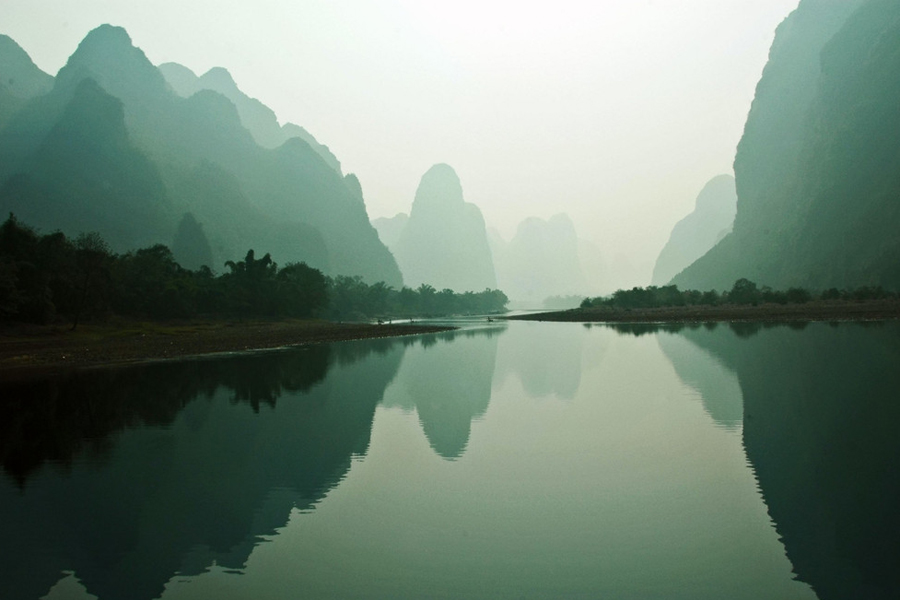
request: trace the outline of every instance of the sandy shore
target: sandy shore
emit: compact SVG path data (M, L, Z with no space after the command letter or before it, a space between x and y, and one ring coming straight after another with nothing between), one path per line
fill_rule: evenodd
M878 300L863 302L842 301L826 302L812 302L804 304L761 304L756 306L744 305L671 307L648 309L613 309L605 307L525 314L506 318L516 320L633 323L741 322L840 321L858 321L900 319L900 302L893 300Z
M65 326L30 327L22 326L0 330L0 377L11 377L17 372L32 372L40 370L55 370L155 360L175 359L226 352L236 352L358 339L389 337L444 331L452 328L444 327L402 324L380 325L291 320L287 321L144 323L124 322L81 326L74 332Z

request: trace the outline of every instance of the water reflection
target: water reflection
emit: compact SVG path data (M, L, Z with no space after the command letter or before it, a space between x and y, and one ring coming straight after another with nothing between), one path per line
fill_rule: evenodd
M383 557L404 557L417 591L450 579L462 591L485 587L482 595L543 585L546 598L607 589L610 597L646 597L651 588L668 597L722 597L721 589L753 591L756 573L768 572L772 547L788 573L735 436L715 428L694 405L667 401L684 395L659 349L682 381L696 391L715 423L742 431L745 450L795 573L823 598L892 598L900 591L894 568L900 561L898 416L900 326L810 325L804 329L751 324L662 328L652 325L595 328L566 323L518 323L419 337L317 346L298 351L77 373L68 378L4 385L0 392L0 598L38 598L68 572L99 598L156 598L173 582L218 568L255 576L247 560L263 540L283 540L291 513L303 512L302 533L319 532L303 559L335 570L364 575L358 596L377 582L387 598L398 566ZM343 562L348 547L331 542L348 521L357 563ZM386 444L408 430L429 459L409 456L409 446ZM492 443L469 446L473 421L485 417L482 430ZM716 557L711 568L698 558L678 573L685 550ZM398 411L380 411L373 439L373 423L379 403L416 413L419 423ZM558 397L568 402L522 402L523 397ZM654 579L652 585L626 577L636 571ZM396 483L395 495L376 486L384 479ZM431 449L421 443L420 423ZM522 386L503 384L513 375Z
M497 369L496 384L500 384L510 375L515 374L528 396L534 398L553 396L569 400L575 397L580 386L585 330L574 323L520 322L501 339Z
M660 333L657 338L660 348L671 363L681 381L696 391L707 413L719 426L733 431L740 427L743 417L743 399L739 381L735 373L728 368L712 354L702 349L682 336L671 333Z
M0 390L0 459L7 481L0 481L0 598L38 598L65 575L73 573L90 594L103 598L157 598L173 575L190 576L206 572L213 565L241 573L254 547L286 524L292 509L310 509L344 478L355 457L367 452L376 405L383 402L415 409L433 450L449 459L460 457L467 446L471 423L485 412L489 403L499 337L506 325L422 336L314 346L305 349L177 363L159 363L127 368L82 371L59 377L7 383Z
M490 399L499 337L505 326L494 326L487 328L420 336L418 346L409 346L395 383L385 394L385 405L415 410L431 447L441 457L452 460L460 457L468 444L472 421L482 416L487 409Z
M743 395L744 409L743 441L769 510L799 580L809 583L822 600L856 598L877 599L900 598L900 511L900 441L895 430L900 417L900 369L900 323L827 325L819 323L806 326L778 327L744 324L714 331L684 328L679 333L691 343L714 355L738 375ZM665 350L667 342L659 340Z
M295 352L79 373L61 380L16 384L3 389L2 452L4 470L16 484L0 483L0 564L3 568L0 598L38 598L68 571L74 571L89 593L102 598L156 598L174 574L194 575L214 564L240 572L255 545L285 524L292 509L309 509L343 478L354 455L367 452L375 408L400 364L404 346L387 340L316 347Z
M258 414L261 405L273 407L284 392L304 392L325 377L331 355L328 346L316 346L299 352L256 355L178 363L160 363L131 368L79 371L66 376L13 382L3 385L0 407L0 448L3 470L23 485L28 476L48 460L62 467L69 465L75 455L86 454L98 458L108 454L115 433L127 428L171 425L180 411L189 403L200 398L210 398L217 390L227 390L233 403L246 403Z

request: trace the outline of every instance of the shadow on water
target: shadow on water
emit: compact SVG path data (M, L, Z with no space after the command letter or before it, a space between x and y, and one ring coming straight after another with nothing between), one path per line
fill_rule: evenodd
M689 385L697 368L676 364L700 360L698 351L715 357L738 377L743 397L743 443L749 460L755 470L761 491L798 579L809 584L821 599L886 599L900 597L900 480L900 439L895 428L900 419L900 323L878 324L814 324L776 327L751 324L718 329L680 328L679 334L696 346L672 362ZM685 350L661 338L660 343L667 355ZM702 393L714 387L698 383ZM714 417L717 409L707 408Z

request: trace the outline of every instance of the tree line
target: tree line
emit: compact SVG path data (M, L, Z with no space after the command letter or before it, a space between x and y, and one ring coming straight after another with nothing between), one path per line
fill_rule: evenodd
M730 290L719 292L715 290L704 291L692 290L679 290L677 285L640 287L635 287L629 290L618 290L609 296L583 299L580 308L604 307L618 309L638 309L704 305L711 306L723 305L802 304L813 301L862 301L897 298L897 294L886 290L880 286L858 288L847 290L832 288L819 292L813 292L804 288L792 287L785 291L772 289L766 286L759 286L745 277L736 281Z
M0 321L39 323L70 321L75 328L80 321L117 315L126 317L158 319L187 318L202 316L237 318L263 317L320 318L361 320L379 318L433 316L451 314L496 312L505 310L508 300L501 290L458 293L447 289L439 291L428 285L397 290L382 282L369 285L359 277L338 276L333 279L302 262L278 266L268 253L259 259L251 248L241 261L227 261L224 272L218 275L205 265L194 271L181 267L168 247L160 244L120 254L113 253L98 233L81 234L72 240L59 231L42 236L10 215L0 227Z

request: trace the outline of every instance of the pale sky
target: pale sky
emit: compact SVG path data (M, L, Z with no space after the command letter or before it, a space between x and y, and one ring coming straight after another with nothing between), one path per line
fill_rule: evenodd
M2 0L0 31L16 40L43 70L55 74L88 31L105 22L123 27L154 64L175 61L201 74L215 65L227 68L243 91L270 106L281 120L301 124L336 154L345 171L359 175L371 219L409 211L419 179L432 164L444 161L457 169L466 199L480 206L487 222L509 239L522 218L566 212L573 218L580 236L599 245L608 260L623 254L635 266L634 285L647 285L654 261L675 223L692 210L697 193L713 175L732 172L733 155L778 23L797 6L798 0L559 0L540 2L525 0L255 0L251 3L211 0Z

